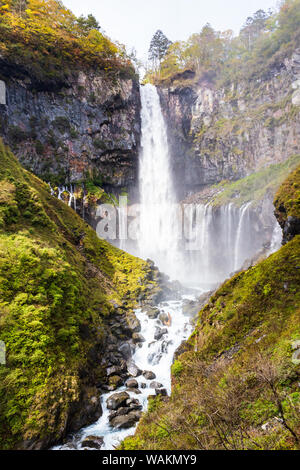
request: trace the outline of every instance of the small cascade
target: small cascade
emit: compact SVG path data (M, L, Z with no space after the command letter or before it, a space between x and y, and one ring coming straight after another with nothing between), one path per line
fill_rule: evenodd
M283 237L282 230L278 222L276 222L273 232L270 246L269 253L270 254L274 253L275 252L281 248L282 242Z
M70 185L69 193L69 197L68 206L71 207L72 207L72 201L73 203L73 207L76 212L76 198L74 193L74 189L73 185Z
M57 198L62 201L66 202L64 198L62 197L64 193L68 194L68 199L67 203L69 207L72 207L76 212L77 208L76 203L76 198L74 190L74 186L72 184L69 186L58 186L57 189ZM56 192L52 188L50 183L48 183L50 188L51 193L52 197L56 195Z
M243 260L241 260L243 253L242 246L244 239L245 232L250 226L250 222L249 213L248 209L251 204L251 202L243 205L240 209L239 219L236 238L235 242L234 257L234 271L238 270Z

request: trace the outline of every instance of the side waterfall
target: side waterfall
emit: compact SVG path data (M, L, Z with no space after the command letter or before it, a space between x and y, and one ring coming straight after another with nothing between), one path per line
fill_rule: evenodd
M189 223L189 229L185 232L186 245L189 249L185 253L184 258L186 262L183 269L184 276L190 285L200 285L204 287L219 283L236 271L241 268L246 260L250 260L265 247L269 245L269 249L266 248L266 253L270 254L280 248L282 239L282 233L279 225L274 217L270 219L268 230L263 234L257 215L251 207L251 201L238 208L232 202L214 209L209 205L197 204L192 205L192 216L188 215Z

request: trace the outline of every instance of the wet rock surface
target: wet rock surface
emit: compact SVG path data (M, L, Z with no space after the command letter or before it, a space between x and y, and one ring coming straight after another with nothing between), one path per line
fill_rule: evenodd
M150 371L143 371L143 377L148 380L152 380L156 378L156 374L154 372Z
M127 401L130 397L130 395L126 392L120 392L112 395L108 398L106 402L107 406L108 409L115 410L120 407L121 407L122 404L126 403L126 399Z
M2 105L2 111L6 126L0 126L0 134L13 149L21 163L38 175L45 178L49 173L49 166L53 176L63 184L81 182L85 180L87 174L98 176L112 188L130 187L136 182L138 153L140 137L140 97L138 80L117 77L113 80L102 71L77 71L70 76L67 83L62 85L54 94L52 90L42 89L34 89L28 80L15 79L11 69L8 77L1 77L5 80L7 97L6 105ZM15 71L18 76L17 66Z
M100 450L103 445L104 441L103 437L95 436L88 436L82 441L81 446L83 448L90 448Z

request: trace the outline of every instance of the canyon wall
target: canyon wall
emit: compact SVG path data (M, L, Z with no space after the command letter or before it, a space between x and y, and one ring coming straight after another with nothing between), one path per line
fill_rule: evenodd
M192 72L177 75L169 87L160 86L160 95L165 117L168 125L173 162L173 169L181 197L223 180L237 180L270 164L284 161L291 156L300 152L299 136L300 128L300 51L298 48L290 59L286 59L279 69L270 70L265 77L257 80L234 83L227 87L220 88L207 77L197 81Z
M120 73L111 74L104 70L78 70L69 75L65 83L56 84L55 89L47 84L36 84L32 78L23 73L19 65L13 66L6 63L4 59L0 59L1 96L0 113L0 134L12 149L24 167L32 171L46 181L50 181L54 185L58 185L91 181L113 192L132 186L136 181L138 151L140 140L140 99L138 79L134 76L124 76Z

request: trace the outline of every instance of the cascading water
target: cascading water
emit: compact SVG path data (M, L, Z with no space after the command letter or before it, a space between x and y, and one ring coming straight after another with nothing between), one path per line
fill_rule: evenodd
M210 205L199 204L189 205L185 207L189 228L185 233L187 251L185 253L186 262L183 266L188 266L188 270L182 269L183 277L188 280L190 285L200 285L204 288L220 283L233 272L241 268L246 259L251 259L267 245L271 246L265 253L270 254L280 248L282 237L280 228L274 217L270 218L270 226L264 235L257 216L250 202L238 208L232 202L215 209Z
M208 204L190 204L184 211L184 237L181 241L181 228L182 210L177 209L170 162L166 128L157 91L151 84L141 88L142 108L142 151L140 157L140 173L139 177L141 206L140 213L140 226L137 243L139 257L153 259L161 270L172 277L193 285L202 286L217 283L223 280L234 270L240 268L245 259L257 253L262 248L262 240L257 236L255 222L251 219L250 202L239 208L232 203L215 210ZM147 408L148 396L162 392L163 387L169 394L171 390L170 370L174 354L181 342L188 337L192 329L190 321L183 313L183 297L181 301L168 301L157 305L160 315L154 318L141 309L135 311L141 325L141 334L144 341L137 346L127 366L129 378L133 361L141 371L137 378L138 390L126 389L126 383L114 392L102 394L101 399L103 414L96 423L71 436L66 444L54 449L84 449L84 439L88 436L103 437L103 449L114 449L123 438L134 433L135 426L125 429L119 429L113 425L114 418L130 414L130 404L119 409L121 415L116 415L109 410L107 401L114 393L127 390L129 403L135 402L138 410ZM127 249L127 207L120 202L119 213L119 235L121 248ZM280 232L274 223L274 228L270 252L275 251L280 243ZM150 379L140 373L143 370L151 371L158 383L154 386ZM69 205L72 204L73 193L72 188L69 192ZM59 199L66 188L59 188Z
M241 248L243 237L243 230L248 230L250 226L250 216L248 210L249 207L251 203L250 202L242 206L240 213L239 222L238 224L236 240L234 252L234 270L238 270L240 266L242 256L241 255ZM247 216L247 221L245 220L246 218Z
M172 179L166 125L162 114L158 92L153 85L147 84L141 88L142 111L141 115L142 125L142 133L139 181L141 210L140 215L140 228L138 239L139 255L143 258L152 258L161 270L168 273L174 280L177 276L179 263L177 259L180 255L178 244L180 231L179 224L180 219L176 205L175 192Z

